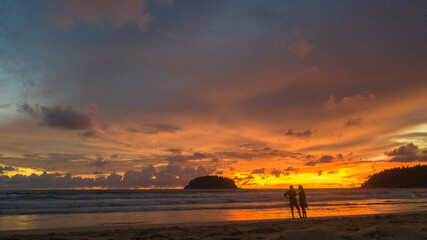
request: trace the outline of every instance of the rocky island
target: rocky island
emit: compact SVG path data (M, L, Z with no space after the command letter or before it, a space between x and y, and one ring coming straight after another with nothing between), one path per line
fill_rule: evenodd
M238 188L233 180L229 178L218 176L201 176L203 177L198 177L190 181L187 186L186 185L184 189L238 189Z

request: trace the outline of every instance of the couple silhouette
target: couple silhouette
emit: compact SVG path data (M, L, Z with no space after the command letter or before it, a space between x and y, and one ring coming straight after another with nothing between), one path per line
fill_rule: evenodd
M308 206L308 204L306 202L306 195L304 190L302 186L300 184L298 188L299 192L298 191L299 199L299 205L296 199L296 193L291 184L290 186L290 190L284 193L284 197L285 197L290 200L289 207L291 208L292 218L294 218L294 207L297 209L299 214L300 218L305 218L307 217L306 213L306 209ZM300 205L302 210L303 216L301 216L300 207L299 207Z

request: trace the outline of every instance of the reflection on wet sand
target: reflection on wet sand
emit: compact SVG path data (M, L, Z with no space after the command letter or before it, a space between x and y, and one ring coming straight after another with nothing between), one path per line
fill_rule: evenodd
M272 209L210 210L186 211L171 211L115 213L81 214L67 214L25 215L0 216L0 230L48 229L53 228L99 227L109 225L121 226L145 224L193 223L227 221L237 221L256 220L279 219L290 218L291 216L289 208L270 208ZM315 217L358 215L388 213L418 211L419 207L411 205L406 206L397 204L393 205L378 205L373 204L355 207L336 207L314 206L307 209L308 218Z

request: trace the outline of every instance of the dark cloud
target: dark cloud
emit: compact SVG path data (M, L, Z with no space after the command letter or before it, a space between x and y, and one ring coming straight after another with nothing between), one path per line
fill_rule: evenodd
M41 155L34 154L31 156L38 156L40 157L40 159L49 161L54 162L70 162L74 160L85 160L89 159L88 156L89 155L81 154L67 154L53 153L49 153L45 155L47 155L47 158L41 157L40 156Z
M155 186L162 187L174 187L183 186L187 184L191 180L196 177L206 175L212 174L216 170L209 170L201 166L196 168L192 167L187 167L183 168L179 166L173 165L167 165L167 167L157 173L156 176Z
M175 133L175 132L183 130L180 126L172 124L154 124L150 125L145 125L144 133L147 134L156 134L165 132L166 133Z
M335 174L339 173L339 169L335 170L332 170L327 172L327 175L331 174Z
M260 168L262 169L256 169L252 171L252 174L264 174L265 172L265 168Z
M256 178L252 175L249 175L247 176L243 179L248 180L254 179Z
M276 177L280 177L280 176L282 172L280 169L271 169L271 175L274 175Z
M88 165L90 167L99 167L101 168L111 165L112 161L107 159L101 158L103 157L98 157L97 159L93 160L90 161Z
M390 151L385 152L385 155L390 156L396 156L409 155L413 155L419 153L419 149L418 146L414 145L413 143L409 143L409 144L404 145L394 149Z
M294 131L293 129L289 129L285 134L285 136L289 136L304 137L310 137L312 135L312 131L310 130L300 131L302 132Z
M141 131L141 130L131 127L127 128L126 127L126 131L136 133L140 133Z
M391 157L390 161L393 162L408 162L423 161L427 161L427 154L425 151L421 151L418 147L412 143L408 143L410 144L403 145L399 147L389 151L386 151L384 154L387 156Z
M239 147L248 149L253 150L257 150L265 148L267 146L263 143L259 142L254 142L256 143L247 143L239 145Z
M363 118L361 117L357 118L349 118L349 119L345 124L346 127L359 126L360 126L363 120Z
M69 106L64 106L59 105L52 107L41 107L41 111L42 119L41 125L50 127L54 127L69 130L77 130L86 129L92 127L93 125L91 118L87 115L79 110L74 109Z
M291 167L287 167L289 168L284 169L284 171L294 171L298 169Z
M18 111L21 112L28 114L33 117L38 117L40 113L40 107L37 105L36 105L33 107L27 103L23 103L19 105L18 106Z
M14 166L0 166L0 174L3 174L9 171L16 171L19 169L12 167Z
M96 137L98 133L96 130L92 129L82 132L80 132L79 135L84 138L87 138Z
M64 188L87 187L125 188L150 187L183 187L191 180L196 177L207 175L214 173L215 169L207 169L201 166L197 167L182 167L174 165L168 165L162 169L156 168L151 165L139 171L132 170L125 172L123 176L113 172L106 177L102 176L91 178L74 177L70 174L62 175L57 173L49 174L45 172L40 175L33 174L29 176L18 174L11 177L6 176L0 177L0 189L18 189L49 188ZM101 174L100 172L96 172L96 174Z
M173 154L181 154L182 150L178 148L168 148L170 149L166 149L163 151L169 152Z
M309 161L304 164L307 166L314 166L318 164L326 163L330 163L334 161L342 161L344 158L342 154L337 154L335 157L331 155L324 155L317 159Z

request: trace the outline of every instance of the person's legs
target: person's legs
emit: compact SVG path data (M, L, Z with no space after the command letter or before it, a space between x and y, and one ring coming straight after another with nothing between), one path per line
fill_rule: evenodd
M306 211L304 207L301 207L303 216L303 218L306 218Z
M299 206L296 206L297 210L298 210L299 216L301 219L301 214Z
M292 205L291 210L292 218L294 218L294 207Z

